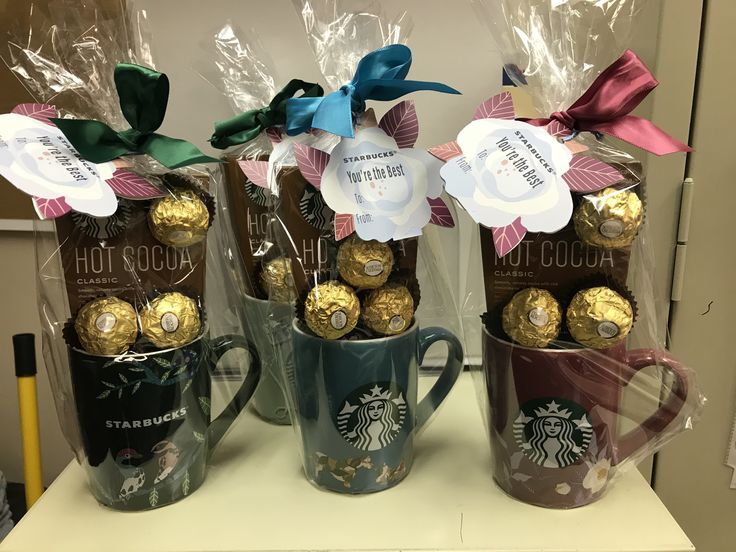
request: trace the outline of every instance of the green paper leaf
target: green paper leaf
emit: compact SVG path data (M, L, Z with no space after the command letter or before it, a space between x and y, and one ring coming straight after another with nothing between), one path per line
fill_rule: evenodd
M159 496L158 492L155 487L154 487L149 494L149 502L150 506L154 507L158 504Z
M131 395L136 393L139 388L140 388L141 382L142 381L137 381L139 382L136 382L132 389Z
M208 416L210 415L210 399L206 397L199 397L198 399L201 407L204 413Z
M109 396L111 391L112 390L106 390L102 392L95 398L100 399L105 398Z

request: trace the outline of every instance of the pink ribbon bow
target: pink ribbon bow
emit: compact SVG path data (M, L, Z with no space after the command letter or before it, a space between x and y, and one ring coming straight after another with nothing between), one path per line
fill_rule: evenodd
M537 126L545 126L554 120L573 130L595 132L610 135L657 155L693 151L690 147L671 136L646 119L628 114L659 84L646 66L631 50L627 50L623 55L600 74L584 94L565 111L555 112L548 118L529 119L528 123Z

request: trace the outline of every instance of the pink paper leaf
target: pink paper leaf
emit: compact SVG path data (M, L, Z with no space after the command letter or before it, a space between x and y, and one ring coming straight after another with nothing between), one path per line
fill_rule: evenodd
M269 165L267 161L251 160L239 160L238 165L249 180L257 186L267 189L269 189L268 180L268 171Z
M379 126L387 134L395 139L399 148L411 148L415 145L419 132L419 124L414 102L410 100L406 100L399 103L389 110L381 119Z
M122 169L117 169L113 174L112 178L105 181L110 186L117 196L129 199L147 199L166 196L165 192L143 177L133 172Z
M433 155L441 160L446 162L453 158L464 155L456 141L452 141L428 149L429 153Z
M34 103L22 103L14 107L11 112L12 113L23 115L49 125L54 126L52 122L48 119L58 116L58 110L53 106L48 104Z
M355 231L354 215L350 214L335 214L334 220L335 228L335 239L339 241L347 237Z
M63 215L71 211L71 207L66 203L63 197L52 199L33 197L32 199L36 212L42 220L50 219L54 219Z
M439 198L427 198L431 211L430 223L434 224L441 227L453 228L456 225L449 209L443 200Z
M330 159L330 155L324 151L302 144L294 144L294 152L298 167L304 178L316 188L320 189L322 175Z
M268 127L265 132L270 141L274 144L281 143L282 139L281 131L276 127Z
M477 107L474 114L473 120L488 118L501 119L515 119L515 113L512 97L509 92L503 92L488 99Z
M568 185L571 190L578 192L591 192L599 190L609 185L622 180L623 176L613 167L603 162L588 156L574 155L571 160L569 170L562 177Z
M556 120L553 120L545 127L548 133L552 136L560 138L568 136L572 134L571 129Z
M521 243L527 232L526 228L522 225L520 217L512 223L504 227L492 228L492 232L495 250L499 257L503 257Z

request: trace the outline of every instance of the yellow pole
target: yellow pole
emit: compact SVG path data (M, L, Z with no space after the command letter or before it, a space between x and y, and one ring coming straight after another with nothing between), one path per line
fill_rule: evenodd
M17 382L24 469L26 504L28 510L36 502L43 492L38 409L36 382L36 367L34 334L18 334L13 336Z

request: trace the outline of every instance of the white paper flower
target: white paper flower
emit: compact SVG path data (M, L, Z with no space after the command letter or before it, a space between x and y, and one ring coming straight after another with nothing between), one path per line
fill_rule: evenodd
M19 114L10 113L0 115L0 173L15 186L26 193L38 198L49 199L63 198L67 205L73 209L97 217L111 216L117 208L117 200L114 192L104 180L112 177L115 170L113 163L95 164L82 160L58 128Z
M562 495L566 495L570 493L571 489L570 485L568 483L562 482L564 483L559 483L555 486L555 490L558 494Z
M611 468L611 463L610 459L605 458L599 460L590 467L583 480L583 487L590 490L592 494L596 494L602 490L606 486Z
M464 155L450 160L441 170L448 193L456 198L475 220L488 227L498 228L510 225L518 218L528 231L554 233L566 225L572 214L572 200L569 186L561 176L569 169L572 155L569 149L559 142L542 127L535 127L519 120L477 119L465 127L458 135L457 142Z
M441 162L425 151L411 148L399 149L395 139L388 135L379 126L359 130L353 139L344 138L334 149L322 176L321 192L328 206L337 213L356 215L356 232L364 240L375 239L381 241L396 240L420 235L422 228L430 221L431 209L426 199L439 197L443 188L443 182L439 174Z

